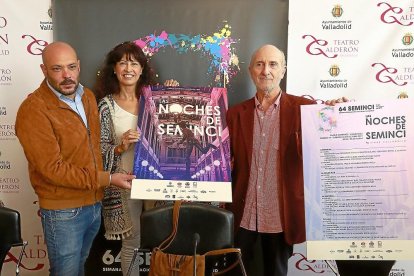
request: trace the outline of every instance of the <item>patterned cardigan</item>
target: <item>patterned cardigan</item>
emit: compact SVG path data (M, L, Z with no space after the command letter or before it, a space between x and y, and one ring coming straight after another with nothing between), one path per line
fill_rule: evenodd
M118 240L130 236L132 232L132 225L130 216L127 205L128 198L130 197L130 191L111 185L105 189L103 201L102 200L103 208L102 212L105 230L105 237L109 240ZM101 152L103 160L104 170L111 173L122 172L121 156L114 153L115 148L119 143L119 142L115 134L115 130L112 118L114 115L114 100L112 95L108 95L99 101L98 106L100 118L101 130Z

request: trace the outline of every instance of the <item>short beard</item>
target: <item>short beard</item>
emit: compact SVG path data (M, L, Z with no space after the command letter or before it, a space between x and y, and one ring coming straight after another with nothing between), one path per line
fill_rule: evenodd
M264 97L269 98L271 96L271 92L274 90L274 86L270 86L272 87L266 87L268 88L264 89Z
M78 88L79 84L80 83L70 79L67 79L58 84L57 87L54 87L59 93L65 96L70 96L74 94ZM75 86L73 90L69 91L62 91L59 86L61 85L65 85L68 84L75 84Z
M76 91L79 85L78 83L74 88L72 92L72 90L70 91L63 91L59 89L56 89L59 93L65 96L69 96L73 95Z

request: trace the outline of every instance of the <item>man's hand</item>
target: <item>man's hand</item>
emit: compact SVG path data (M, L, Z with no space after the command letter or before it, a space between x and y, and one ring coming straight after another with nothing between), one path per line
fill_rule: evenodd
M349 101L350 100L345 97L341 97L341 98L329 100L325 101L324 104L328 105L333 106L338 103L349 102Z
M169 80L165 80L164 85L165 86L172 86L174 87L179 86L179 82L173 79L167 79Z
M111 180L110 184L118 187L124 189L131 189L132 180L135 179L135 175L126 174L120 173L113 173L115 174L111 174Z

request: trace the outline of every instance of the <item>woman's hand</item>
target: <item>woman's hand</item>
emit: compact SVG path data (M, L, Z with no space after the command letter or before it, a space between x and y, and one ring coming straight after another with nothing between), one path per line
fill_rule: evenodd
M131 144L138 142L140 135L139 131L131 129L129 129L129 130L123 133L121 139L121 144L116 147L115 149L115 153L119 155L128 150Z

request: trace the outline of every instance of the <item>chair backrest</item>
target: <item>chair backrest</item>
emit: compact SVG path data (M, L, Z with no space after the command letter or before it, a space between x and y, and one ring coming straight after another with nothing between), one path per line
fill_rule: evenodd
M0 270L1 272L2 265L6 256L8 252L12 246L22 245L23 241L21 237L20 215L18 211L4 207L0 207Z
M203 254L208 251L233 247L234 242L233 229L233 213L227 210L207 204L199 203L183 203L180 209L180 213L177 234L174 240L165 252L186 255L193 255L194 243L193 238L195 233L199 233L200 239L197 251L198 254ZM172 230L172 219L173 205L169 204L164 206L160 206L142 213L141 218L141 248L152 249L157 246L169 236Z
M0 245L8 244L12 246L16 244L20 244L23 242L21 237L20 216L19 212L15 210L4 207L0 207Z

